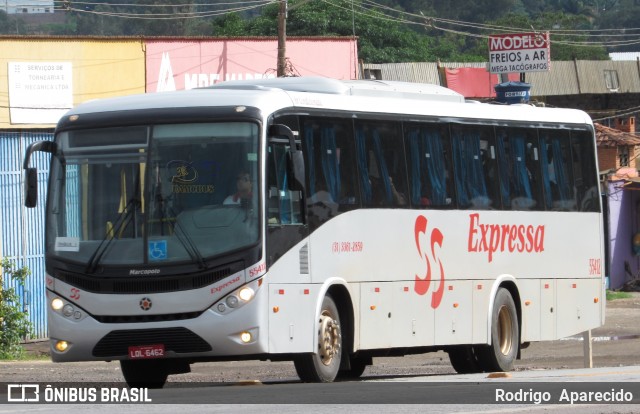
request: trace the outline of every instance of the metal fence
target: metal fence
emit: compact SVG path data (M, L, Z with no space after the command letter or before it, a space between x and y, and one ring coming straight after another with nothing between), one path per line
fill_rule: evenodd
M49 154L38 152L34 153L31 159L31 166L38 168L38 206L34 209L27 209L23 204L24 195L23 188L23 173L22 164L25 151L29 144L41 140L53 140L53 130L0 130L0 258L7 258L15 262L18 267L27 267L32 271L23 288L17 287L23 309L28 312L34 331L32 339L47 338L46 302L45 291L44 236L45 228L44 221L45 199L47 180L49 172ZM10 281L5 280L5 287L9 287Z

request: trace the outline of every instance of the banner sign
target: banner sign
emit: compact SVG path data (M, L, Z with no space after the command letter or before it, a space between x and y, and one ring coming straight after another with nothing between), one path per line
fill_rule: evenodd
M68 111L73 105L73 87L72 62L8 62L8 69L10 118L12 124L56 124L62 115Z
M489 38L489 72L493 73L534 72L550 71L550 49L549 32L541 32L539 33L529 33L511 34L491 35Z

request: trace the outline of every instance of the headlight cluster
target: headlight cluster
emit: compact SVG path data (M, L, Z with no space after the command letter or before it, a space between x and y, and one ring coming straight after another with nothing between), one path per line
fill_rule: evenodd
M227 295L215 304L214 303L213 309L219 313L224 314L228 313L247 304L255 297L256 293L261 286L263 281L261 278L247 284Z
M84 313L78 308L72 304L58 297L51 299L50 305L53 310L67 318L75 320L79 320L84 317Z

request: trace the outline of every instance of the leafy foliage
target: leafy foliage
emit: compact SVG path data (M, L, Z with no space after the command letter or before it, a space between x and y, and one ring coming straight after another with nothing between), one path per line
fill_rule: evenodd
M614 49L606 51L603 42L612 45L621 38L601 36L588 38L586 30L635 27L640 8L637 0L380 0L371 3L360 0L288 0L287 35L292 36L354 36L358 38L359 58L368 63L383 63L425 61L486 61L488 57L486 31L479 30L474 22L524 30L582 30L578 32L552 33L552 60L580 59L607 59L607 51L628 50L637 46L631 41L620 44ZM177 0L169 3L162 0L144 0L129 3L116 0L105 0L98 3L69 3L73 6L66 14L66 22L37 26L25 24L21 17L0 12L0 34L35 34L119 36L217 36L232 37L277 35L279 3L229 14L230 3L213 4L204 0ZM429 17L440 19L435 25L425 24ZM584 46L588 40L599 46ZM399 11L410 14L397 14L393 11Z
M32 331L32 327L27 315L20 306L20 298L15 286L19 288L23 287L26 279L30 274L30 270L27 267L17 268L15 263L4 257L1 264L2 270L0 276L0 359L12 359L22 357L24 350L20 344L24 339L30 335Z

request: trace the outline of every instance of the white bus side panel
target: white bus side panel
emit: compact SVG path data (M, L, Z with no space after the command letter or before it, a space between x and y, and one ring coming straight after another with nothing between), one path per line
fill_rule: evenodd
M390 309L391 314L393 341L394 346L401 347L423 346L425 344L433 343L434 339L435 319L435 313L425 298L416 294L413 290L413 284L408 282L397 282L393 284L392 300L393 298L393 309Z
M487 317L489 310L491 290L491 281L481 280L472 282L472 292L473 308L472 312L473 328L473 343L488 343L489 321Z
M435 310L435 345L456 344L471 344L473 339L472 320L473 304L471 287L472 281L468 280L446 282L445 287L446 294L442 295L442 300L440 304Z
M320 303L331 279L345 281L353 304L355 330L354 349L360 349L476 343L488 343L492 297L504 275L517 287L522 313L522 341L557 339L599 326L602 316L602 304L593 301L601 296L602 275L598 272L591 273L591 263L600 260L600 215L591 213L541 212L453 211L381 210L370 209L342 213L311 233L308 242L308 275L300 272L300 250L306 242L301 243L271 266L267 279L269 284L304 284L317 294L316 303ZM272 344L269 352L306 352L310 343L305 338L297 342L298 324L315 324L315 316L308 306L293 306L297 301L292 298L280 315L273 314L273 306L284 300L270 288L270 331L278 338L278 345ZM289 340L292 323L294 337ZM323 286L320 291L312 286ZM286 337L287 345L280 341Z
M540 331L540 340L553 340L558 338L556 331L556 319L557 315L556 306L556 280L540 280L540 302L541 306Z
M556 335L560 338L572 335L578 332L586 331L600 323L600 295L601 283L600 279L564 279L556 281L557 291L557 320Z
M538 280L519 280L518 287L521 294L520 307L522 312L521 339L522 342L531 341L539 341L541 337L541 323L542 313L541 290L541 282ZM555 325L551 324L552 328Z
M316 316L317 299L319 295L320 285L300 284L269 284L269 352L274 354L296 352L314 352L314 343L316 327Z

